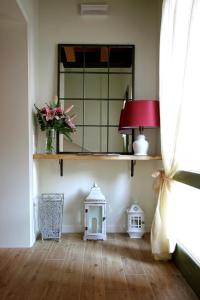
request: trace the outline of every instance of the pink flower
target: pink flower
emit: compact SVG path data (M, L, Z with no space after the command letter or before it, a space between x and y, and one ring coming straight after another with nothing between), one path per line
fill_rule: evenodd
M58 114L63 114L63 109L61 107L57 107L55 108L54 109L55 113Z
M65 112L65 113L69 113L74 106L75 105L70 105L72 106L69 106Z
M70 119L71 121L74 120L77 115L75 114L74 114L70 116Z
M45 115L47 114L47 111L48 107L44 107L41 109L41 113Z
M68 125L70 128L75 129L76 127L74 123L73 122L74 115L71 119L68 115L67 118L66 117L65 121Z
M53 120L55 116L55 112L54 109L52 109L46 108L46 121Z

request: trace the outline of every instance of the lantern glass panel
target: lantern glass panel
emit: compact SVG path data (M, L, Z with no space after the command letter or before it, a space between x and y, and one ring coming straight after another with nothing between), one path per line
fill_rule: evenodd
M91 234L102 233L102 222L103 210L102 212L103 207L101 206L92 206L92 205L88 207L88 233Z
M131 219L131 227L134 228L141 228L142 226L142 220L141 216L132 216Z

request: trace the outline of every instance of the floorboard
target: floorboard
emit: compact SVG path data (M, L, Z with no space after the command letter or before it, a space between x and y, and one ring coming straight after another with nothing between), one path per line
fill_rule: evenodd
M131 239L125 234L109 234L107 241L83 241L81 234L64 234L60 242L49 240L44 241L38 240L32 248L28 249L0 249L0 300L7 300L107 300L198 300L198 298L186 282L179 271L172 262L159 262L154 260L151 254L150 247L149 235L145 235L142 239Z

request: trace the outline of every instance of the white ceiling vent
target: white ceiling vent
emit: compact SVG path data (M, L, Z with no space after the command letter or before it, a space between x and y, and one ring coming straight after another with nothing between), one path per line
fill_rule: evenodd
M109 6L110 5L104 4L97 4L93 3L95 4L80 4L80 14L83 15L106 15L108 14Z

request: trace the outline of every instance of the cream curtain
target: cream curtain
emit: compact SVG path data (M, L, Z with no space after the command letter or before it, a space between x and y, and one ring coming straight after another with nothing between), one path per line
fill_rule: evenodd
M161 147L164 170L158 174L159 186L159 190L158 201L151 231L151 238L152 252L156 259L170 259L171 255L175 247L175 239L174 230L176 223L173 206L173 186L177 183L172 179L176 172L181 169L190 170L200 170L200 163L199 159L200 149L200 139L198 135L200 115L199 105L200 101L199 91L200 83L199 77L200 68L200 0L164 0L163 4L161 28L160 43L160 102L161 132Z

